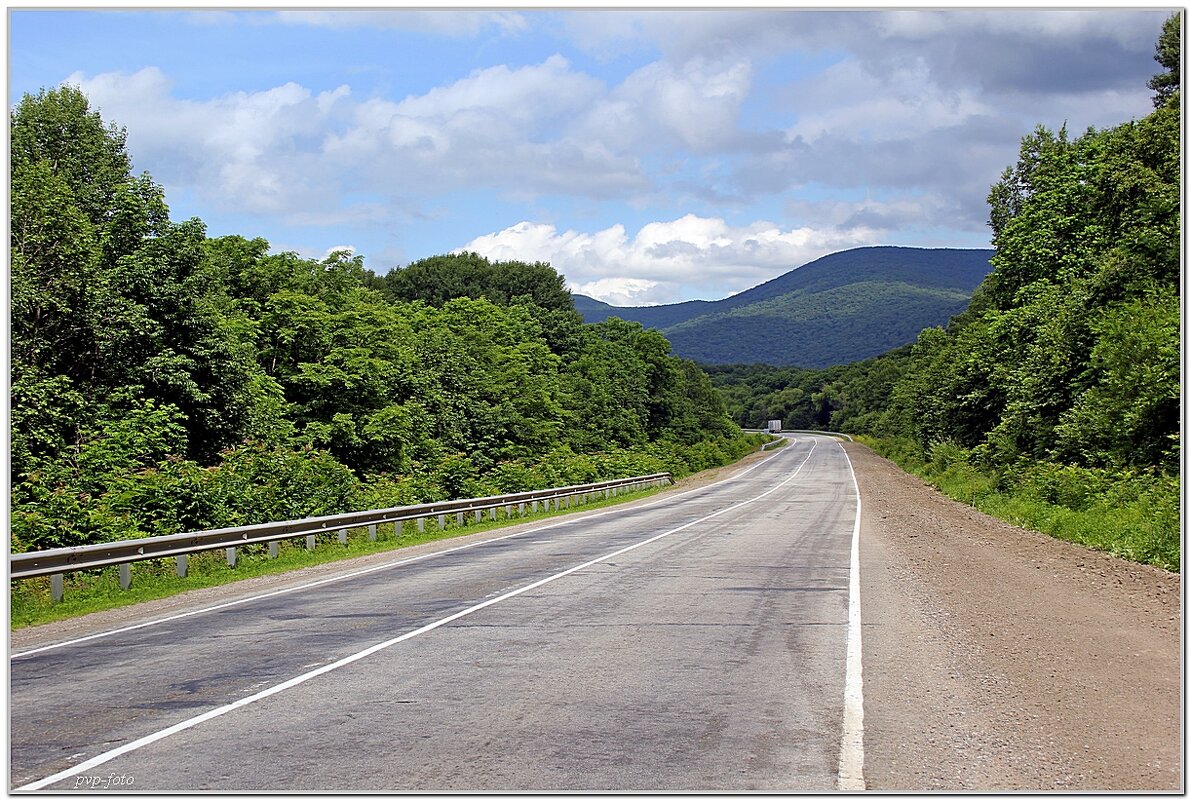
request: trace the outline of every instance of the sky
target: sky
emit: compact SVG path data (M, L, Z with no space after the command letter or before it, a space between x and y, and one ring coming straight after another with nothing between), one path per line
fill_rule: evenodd
M1143 117L1154 108L1146 81L1161 69L1152 56L1167 10L1098 9L878 10L495 10L192 10L9 10L9 102L65 83L80 87L106 121L125 127L134 167L164 186L173 219L202 218L210 236L264 237L273 249L319 259L337 249L352 249L378 275L428 256L466 250L497 260L547 261L566 277L571 289L620 306L725 298L829 253L860 246L989 247L986 196L1005 168L1016 162L1021 139L1039 125L1078 133Z

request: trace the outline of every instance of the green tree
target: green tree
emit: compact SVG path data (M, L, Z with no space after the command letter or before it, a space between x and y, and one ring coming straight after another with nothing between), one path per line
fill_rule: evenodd
M1155 60L1166 70L1152 77L1148 83L1149 88L1155 91L1154 103L1155 107L1169 104L1177 106L1180 87L1181 42L1182 13L1177 11L1166 20L1156 46Z

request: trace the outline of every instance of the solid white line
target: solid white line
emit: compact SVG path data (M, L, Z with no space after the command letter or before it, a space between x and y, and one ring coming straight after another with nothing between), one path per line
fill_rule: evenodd
M861 626L860 571L859 551L861 519L861 501L859 488L852 465L846 451L841 444L856 493L855 519L852 536L850 561L847 655L846 664L844 717L838 771L838 789L842 791L862 791L866 789L863 773L864 767L864 747L863 743L864 725Z
M211 710L103 753L60 772L17 788L17 792L39 790L52 784L108 762L122 755L136 750L230 712L299 685L311 679L338 669L397 644L438 628L500 602L512 598L599 563L616 557L757 501L773 493L794 479L808 462L815 448L813 444L802 463L785 479L759 495L724 508L678 527L609 553L490 599L386 641L380 643L254 694Z
M162 618L93 634L16 653L10 655L10 661L39 653L202 614L350 579L378 571L390 569L487 544L622 512L622 508L618 506L610 509L583 514L581 510L563 520L545 525L409 558L318 580L185 612ZM666 496L631 508L636 509L646 508L672 501L709 488L705 486ZM750 467L710 486L716 486L728 483L746 475L779 455L779 451Z

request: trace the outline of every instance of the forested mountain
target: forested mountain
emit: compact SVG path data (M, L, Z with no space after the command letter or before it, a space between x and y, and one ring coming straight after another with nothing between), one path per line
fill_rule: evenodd
M929 464L982 471L991 489L1019 490L1034 501L1105 517L1127 508L1119 539L1108 545L1134 558L1177 570L1179 560L1180 346L1181 139L1179 65L1181 14L1167 20L1155 56L1165 70L1153 80L1155 110L1145 118L1077 136L1040 127L1023 139L1018 161L1006 169L989 194L994 269L976 291L968 308L945 326L924 329L913 345L865 362L821 371L781 371L758 364L713 370L739 423L757 425L772 415L794 423L869 434L908 445Z
M267 241L234 236L209 239L201 220L171 221L161 186L132 170L123 131L103 121L78 90L66 87L23 98L11 115L11 537L16 551L495 493L665 470L682 473L722 463L756 446L733 426L707 376L692 363L674 357L663 335L626 321L584 325L558 274L544 264L490 263L474 255L436 257L379 278L357 258L341 251L321 261L270 253Z
M830 254L758 286L717 302L698 301L650 307L616 307L579 295L575 305L589 323L616 316L659 329L681 356L706 364L763 363L779 366L820 367L868 358L913 341L923 328L944 324L965 308L973 291L990 271L991 249L931 249L896 247L866 247Z

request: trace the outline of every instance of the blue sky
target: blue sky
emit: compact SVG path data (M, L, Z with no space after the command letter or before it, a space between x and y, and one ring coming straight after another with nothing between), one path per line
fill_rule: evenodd
M1109 10L728 11L720 10L225 11L196 9L168 11L9 11L9 100L67 82L81 87L105 119L126 127L133 164L164 186L174 219L201 217L211 234L268 238L273 247L319 258L335 247L352 247L378 273L423 257L465 248L495 259L549 260L578 291L621 305L726 297L830 252L865 244L987 247L985 197L1003 168L1015 161L1020 139L1038 124L1080 131L1144 116L1153 108L1145 81L1159 69L1151 56L1167 11Z

